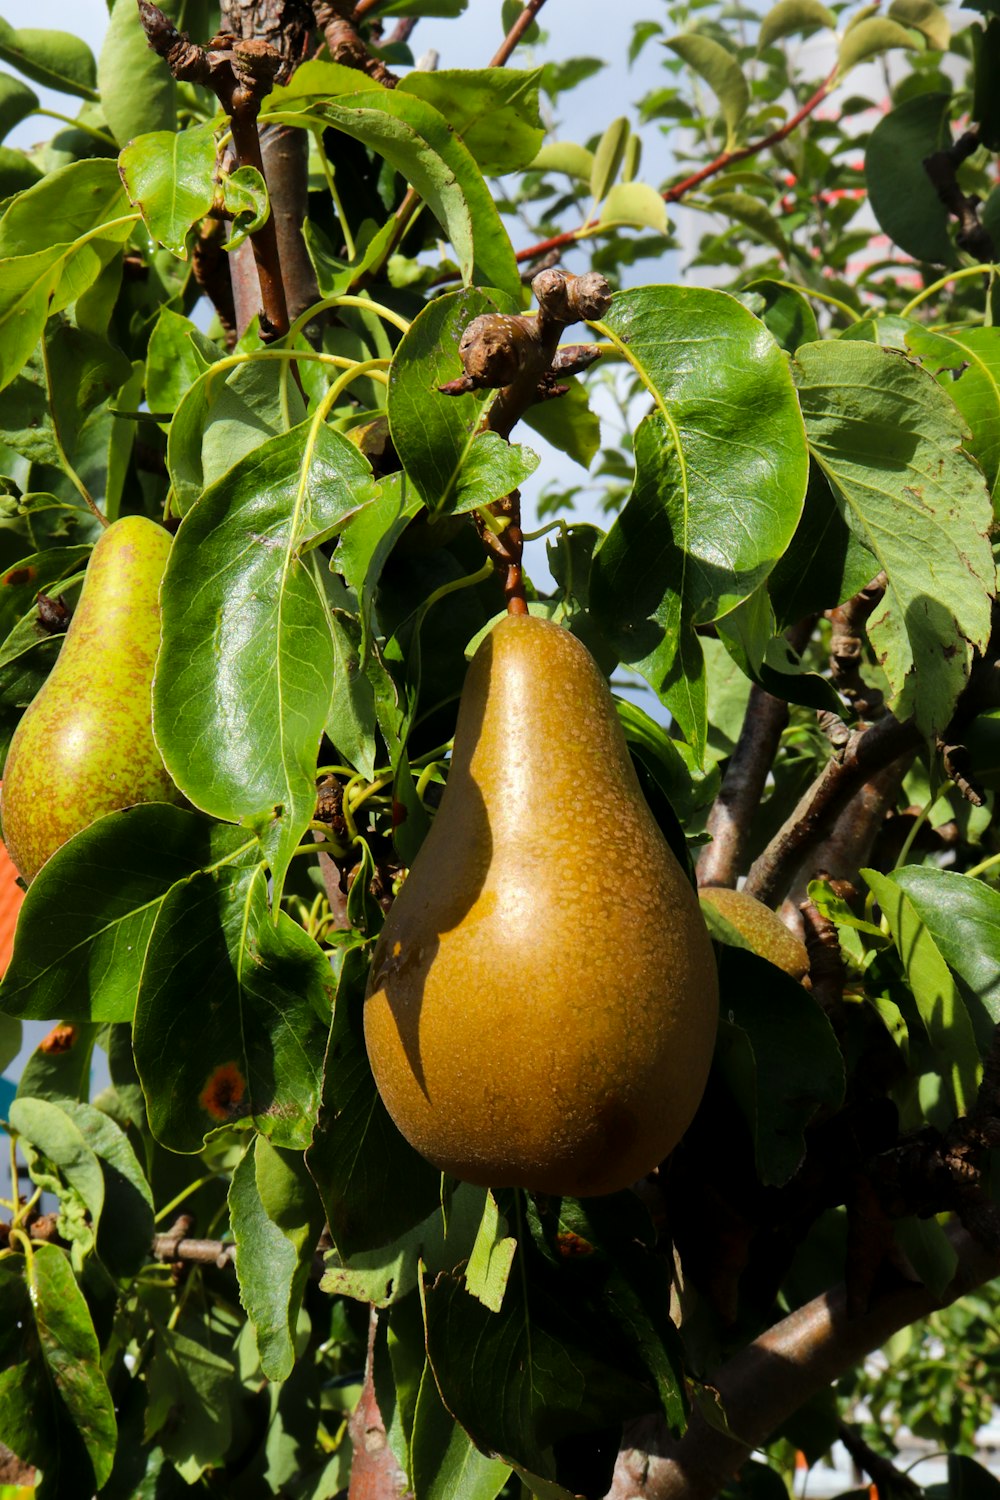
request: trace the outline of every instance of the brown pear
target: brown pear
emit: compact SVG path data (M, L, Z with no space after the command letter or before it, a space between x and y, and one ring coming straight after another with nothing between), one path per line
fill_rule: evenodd
M719 1008L713 952L695 893L657 827L640 790L606 681L585 647L565 629L539 618L507 615L486 636L470 666L463 691L448 784L433 826L388 916L374 958L364 1017L369 1056L381 1096L402 1134L438 1168L469 1182L579 1196L603 1194L625 1187L656 1166L673 1149L698 1107L711 1061Z
M702 901L707 902L742 936L751 950L786 972L793 978L801 981L809 971L809 958L804 945L773 910L745 892L721 887L703 887L699 893Z

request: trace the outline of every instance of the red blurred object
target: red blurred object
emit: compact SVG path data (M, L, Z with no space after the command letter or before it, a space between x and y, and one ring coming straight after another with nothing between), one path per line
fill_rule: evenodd
M17 871L9 857L4 846L0 843L0 975L6 970L12 951L15 926L24 895L23 891L17 884Z

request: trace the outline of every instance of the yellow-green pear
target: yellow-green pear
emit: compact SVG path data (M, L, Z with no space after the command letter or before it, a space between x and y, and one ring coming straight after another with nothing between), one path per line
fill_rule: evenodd
M375 952L364 1016L366 1041L376 1082L390 1114L405 1137L437 1167L469 1182L580 1196L608 1193L635 1182L670 1152L690 1122L705 1088L717 1025L717 979L712 949L695 893L655 823L641 793L606 681L585 647L562 627L530 616L505 616L483 641L470 666L461 699L451 770L439 813L388 917Z
M144 801L177 801L179 796L153 741L151 723L152 678L160 637L159 587L172 541L166 531L149 519L133 516L116 521L102 533L89 561L79 601L54 668L19 723L7 754L1 797L4 842L23 878L30 881L49 857L70 838L104 814Z
M804 944L789 929L773 910L745 892L722 887L703 887L699 893L702 901L707 902L745 939L751 950L783 970L793 978L801 981L809 972L809 958Z

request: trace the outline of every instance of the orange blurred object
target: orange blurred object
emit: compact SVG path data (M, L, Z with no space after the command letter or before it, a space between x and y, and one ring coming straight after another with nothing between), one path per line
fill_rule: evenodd
M16 922L25 893L17 884L17 871L9 857L4 846L0 843L0 975L5 971L11 956Z

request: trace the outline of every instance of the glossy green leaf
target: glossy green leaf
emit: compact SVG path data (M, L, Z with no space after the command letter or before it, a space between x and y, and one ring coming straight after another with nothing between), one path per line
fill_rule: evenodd
M515 296L519 288L519 275L510 241L475 159L440 112L424 100L401 90L368 91L315 106L309 116L349 135L382 156L414 187L446 232L456 254L464 281L496 286Z
M25 1463L37 1465L44 1475L45 1488L55 1495L89 1494L103 1485L111 1472L117 1436L114 1407L102 1370L98 1343L91 1316L64 1252L50 1244L36 1244L29 1264L19 1254L0 1260L0 1439Z
M875 16L861 21L845 33L838 52L838 67L841 75L861 63L895 49L918 50L918 44L911 32L897 22L884 17Z
M198 225L212 206L216 193L216 151L213 122L209 122L179 131L157 131L139 136L127 145L120 158L122 178L132 204L139 209L154 239L181 259L188 258Z
M836 16L819 0L778 0L777 4L767 11L762 20L758 37L758 52L762 51L787 35L812 32L820 28L836 30Z
M282 1381L290 1375L295 1361L295 1329L319 1234L323 1226L323 1216L313 1183L306 1173L301 1153L279 1150L258 1135L248 1146L232 1176L228 1199L232 1229L236 1245L236 1267L240 1288L240 1298L254 1328L261 1367L267 1380Z
M783 349L791 353L802 343L815 341L820 335L815 315L806 296L793 286L779 281L765 279L748 283L746 290L763 298L765 306L759 315Z
M748 82L736 58L718 42L703 33L691 32L673 38L665 44L708 84L717 97L727 131L727 149L731 149L736 142L740 125L749 107L750 93Z
M920 728L931 735L945 727L968 673L972 648L987 643L995 570L987 536L992 510L981 472L961 449L964 426L952 403L929 375L896 352L862 342L830 341L801 346L792 364L813 455L828 479L847 522L889 577L885 597L870 619L868 633L888 677L897 717L915 716Z
M129 212L129 205L114 161L104 157L76 162L49 173L37 184L6 205L0 219L0 257L24 257L59 248L65 258L76 241ZM60 295L58 311L75 299L82 287L73 282L70 295ZM118 238L125 239L132 228L131 224L121 228ZM58 241L54 244L53 226L58 226Z
M538 467L538 454L523 444L510 444L494 432L484 432L473 438L455 481L454 500L450 508L455 513L464 512L487 505L503 497L521 485Z
M536 155L545 134L538 112L538 88L541 70L485 69L442 69L434 71L413 70L402 78L398 88L426 100L448 119L484 174L497 175L526 168Z
M982 468L992 494L995 514L1000 510L1000 329L992 327L961 329L947 335L913 325L906 333L906 344L944 388L965 419L971 435L966 445Z
M861 873L872 891L889 926L930 1044L939 1084L934 1096L921 1099L931 1123L943 1128L957 1115L965 1113L974 1102L982 1073L974 1032L966 1005L929 928L925 924L900 883L894 877L864 868Z
M589 186L591 195L596 203L602 202L618 176L624 158L624 154L630 131L628 119L622 116L613 121L605 130L595 148Z
M34 82L63 93L92 100L96 99L97 70L93 55L88 45L79 37L64 31L29 28L16 29L4 20L0 20L0 59L8 63Z
M946 12L931 0L892 0L886 13L889 19L919 31L926 37L928 46L941 51L947 50L951 37L951 30Z
M916 916L923 922L945 961L967 986L966 1001L983 1052L988 1047L993 1026L1000 1022L1000 894L990 886L955 872L942 870L932 866L909 866L893 871L893 880L903 891Z
M363 668L363 640L361 622L343 611L332 610L329 616L334 655L333 686L326 731L339 756L369 781L374 780L376 751L375 734L376 719L373 690Z
M115 0L98 58L97 77L105 120L118 145L123 148L135 137L148 132L173 131L176 123L176 84L165 62L149 47L137 5L127 0Z
M39 105L38 95L21 80L5 73L0 73L0 141L19 123L32 114Z
M282 911L275 924L268 902L268 883L263 866L251 859L202 873L174 886L159 907L142 973L134 1026L134 1057L146 1097L150 1128L157 1139L174 1151L197 1152L207 1134L245 1119L275 1145L301 1149L308 1142L319 1106L322 1057L333 987L329 963L313 940Z
M447 294L425 306L397 347L389 373L388 416L394 445L408 476L429 510L448 512L455 508L462 472L477 437L482 418L497 395L493 390L477 391L456 397L439 394L438 387L463 374L457 346L464 330L476 317L493 312L511 313L517 305L500 295L476 288Z
M185 395L210 365L220 359L220 349L190 320L164 305L160 312L147 346L146 373L146 397L151 412L171 414L176 411Z
M170 887L201 870L255 850L257 843L242 830L211 823L199 815L165 804L147 804L107 816L83 831L56 853L32 883L20 915L13 956L0 987L0 1007L10 1015L43 1020L60 1014L71 1020L131 1021L152 924Z
M115 1277L128 1278L136 1275L148 1258L154 1229L152 1192L132 1145L124 1131L110 1116L88 1102L68 1099L59 1101L59 1106L74 1123L97 1158L104 1180L103 1208L96 1229L96 1252L107 1270Z
M343 1258L388 1244L427 1218L439 1201L441 1175L408 1144L393 1123L377 1091L368 1060L363 1037L363 998L368 966L367 955L357 948L345 954L324 1067L323 1096L319 1122L305 1160L317 1185L337 1249Z
M276 900L290 859L314 812L316 755L330 705L334 650L327 613L305 554L311 542L332 532L372 496L369 465L353 445L327 427L311 422L264 443L212 487L186 516L176 536L162 587L162 643L154 694L154 734L169 770L193 804L223 819L249 821L259 832L271 863Z
M666 206L661 194L648 184L641 182L618 182L612 186L603 203L599 221L605 225L621 224L639 228L648 228L662 234L668 233L669 223Z
M632 366L655 405L635 433L636 478L633 493L595 557L591 589L594 612L621 658L638 668L674 712L692 743L703 748L705 733L704 676L694 626L726 614L761 583L789 543L800 518L808 470L802 420L785 357L764 325L730 296L693 288L659 287L618 293L601 328Z
M410 1442L410 1464L413 1486L413 1500L495 1500L512 1471L508 1465L481 1452L444 1406L429 1364L426 1364L420 1383Z
M843 1058L829 1020L809 992L766 960L740 947L720 948L720 1030L716 1057L753 1134L758 1175L765 1185L779 1186L788 1181L800 1164L805 1153L804 1129L820 1108L835 1109L843 1102L845 1083Z
M952 144L950 117L951 95L931 92L904 101L877 123L868 140L865 156L865 173L872 209L881 228L903 251L917 259L952 268L960 263L949 229L949 214L922 165L924 158ZM882 20L871 25L895 25Z
M85 546L53 547L27 556L0 574L0 640L5 640L18 621L32 609L39 592L58 597L61 584L78 572L89 557L91 548Z
M531 169L541 171L556 171L589 183L594 165L594 155L590 150L570 142L552 141L542 146L531 163Z
M167 1458L173 1461L182 1479L192 1486L205 1469L222 1461L229 1446L232 1432L232 1384L236 1371L231 1363L213 1351L207 1344L169 1327L157 1327L146 1375L148 1398L144 1427L145 1438L155 1437Z

